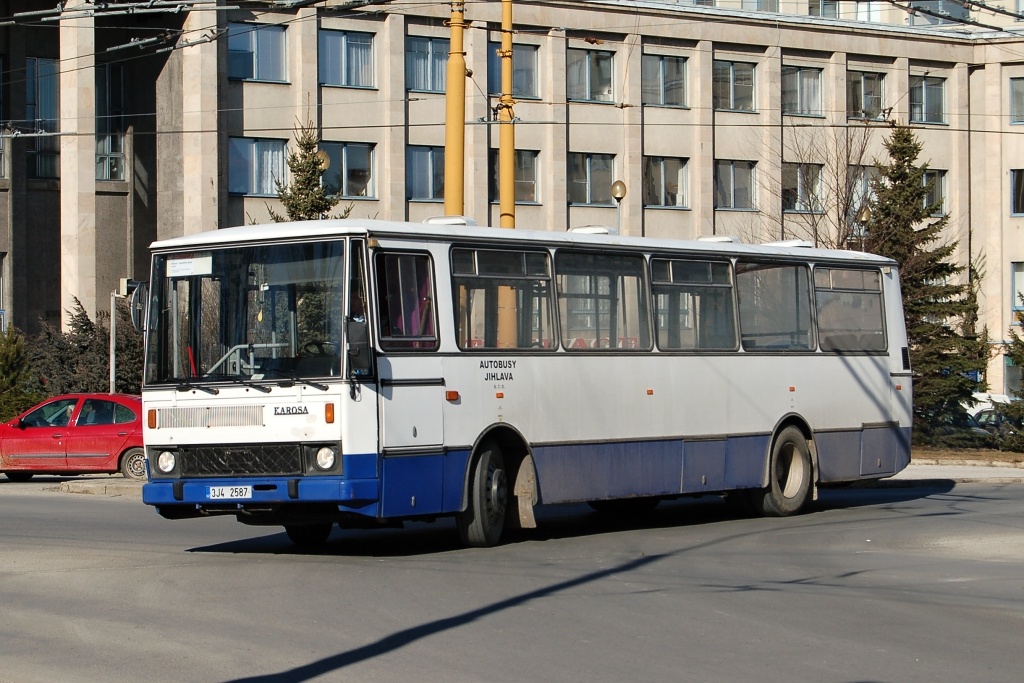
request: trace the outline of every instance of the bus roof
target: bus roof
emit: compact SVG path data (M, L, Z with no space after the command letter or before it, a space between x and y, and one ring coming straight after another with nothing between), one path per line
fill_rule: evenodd
M685 240L600 234L601 230L563 232L497 228L435 223L412 223L365 219L325 219L310 221L274 223L241 226L203 232L154 242L151 246L152 251L175 251L200 248L215 248L232 244L285 241L350 236L390 238L408 238L424 241L453 238L462 241L484 244L491 242L507 244L520 242L550 246L619 247L640 251L679 251L707 254L773 257L787 256L801 260L837 260L885 265L896 265L891 259L859 251L812 248L793 242L747 244L733 241Z

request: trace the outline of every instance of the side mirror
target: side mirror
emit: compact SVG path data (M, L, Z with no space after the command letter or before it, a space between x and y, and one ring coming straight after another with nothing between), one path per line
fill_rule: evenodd
M348 358L349 377L364 377L372 374L372 356L369 343L368 324L362 320L351 320L346 321L346 346Z
M146 303L148 300L148 283L140 281L131 294L128 304L130 317L135 330L140 333L145 332L145 323Z

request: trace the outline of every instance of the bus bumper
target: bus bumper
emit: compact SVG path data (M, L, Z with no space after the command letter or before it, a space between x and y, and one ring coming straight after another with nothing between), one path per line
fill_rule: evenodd
M193 480L164 480L150 481L143 486L142 497L144 503L158 507L180 506L193 508L199 512L227 512L272 506L283 506L314 503L338 505L339 511L358 512L378 502L380 498L380 485L377 479L344 479L336 477L211 479ZM244 489L247 497L223 498L212 498L212 492L226 488ZM375 510L363 513L375 515Z

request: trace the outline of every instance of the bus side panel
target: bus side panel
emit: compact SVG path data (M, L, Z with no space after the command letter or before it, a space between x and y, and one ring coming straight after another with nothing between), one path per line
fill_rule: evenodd
M534 447L534 460L537 474L540 503L557 503L634 496L652 496L677 494L681 492L682 444L680 440L653 441L547 446Z
M435 514L442 512L442 486L444 467L444 455L438 454L397 457L393 456L383 458L382 494L382 517L403 517L416 515Z
M693 441L685 443L684 448L682 473L683 477L683 491L687 493L722 490L725 486L725 479L727 440L720 440Z
M771 435L765 435L732 437L728 439L728 447L725 468L725 489L754 488L760 488L766 485L765 476L767 469L768 450L771 442Z
M859 475L866 476L893 474L896 470L897 454L900 447L900 431L898 427L866 428L863 433Z
M861 432L858 430L829 431L816 431L814 438L818 456L818 467L819 481L823 483L856 480L860 475L861 451Z

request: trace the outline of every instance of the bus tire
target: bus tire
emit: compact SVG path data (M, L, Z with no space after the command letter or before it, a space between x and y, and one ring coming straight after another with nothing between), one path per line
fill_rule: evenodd
M461 540L466 545L472 547L491 547L499 542L505 522L508 500L508 482L504 467L504 461L501 450L491 441L484 445L474 467L470 483L469 497L467 509L457 515L457 525Z
M769 466L769 484L767 488L753 492L750 499L756 512L764 516L780 517L792 515L800 512L810 498L812 490L812 465L809 447L803 434L799 428L791 425L780 431L773 444Z
M288 537L295 545L305 548L317 547L325 543L329 536L333 526L331 522L321 522L323 523L305 524L285 525L285 530Z
M146 456L144 450L140 448L133 448L123 454L119 467L121 474L125 479L138 480L145 480L146 476Z

